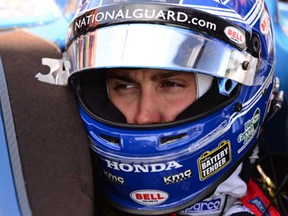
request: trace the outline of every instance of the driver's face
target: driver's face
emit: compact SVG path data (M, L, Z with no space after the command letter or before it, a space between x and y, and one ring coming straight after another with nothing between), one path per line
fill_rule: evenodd
M107 73L107 82L109 97L112 102L124 115L126 118L128 124L149 124L169 122L173 121L178 115L196 100L196 84L194 75L190 73L172 71L156 69L110 69Z

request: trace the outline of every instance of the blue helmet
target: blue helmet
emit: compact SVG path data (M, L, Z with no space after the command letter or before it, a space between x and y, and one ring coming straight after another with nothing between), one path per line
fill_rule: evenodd
M274 43L269 14L263 0L182 0L125 0L121 1L103 0L88 0L80 3L77 13L70 26L67 36L67 43L64 60L70 62L69 81L74 88L79 101L79 109L96 159L97 169L102 186L109 201L116 207L129 213L146 215L161 214L178 211L192 205L206 197L210 193L233 172L249 153L261 131L262 125L267 115L275 86L274 67ZM125 116L109 101L104 73L112 68L151 68L173 70L197 74L205 80L212 76L212 80L199 99L182 112L173 122L139 125L126 123ZM198 82L198 87L202 88L202 84Z

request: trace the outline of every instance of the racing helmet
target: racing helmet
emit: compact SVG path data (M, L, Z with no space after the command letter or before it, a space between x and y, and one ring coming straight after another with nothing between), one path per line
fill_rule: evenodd
M75 90L79 103L79 111L89 138L101 184L107 198L117 209L133 214L152 215L163 214L178 211L192 205L208 196L233 172L249 153L261 131L262 125L267 115L275 86L274 67L274 43L269 14L263 0L238 1L234 0L223 1L209 0L133 0L114 1L110 0L91 0L81 2L75 17L70 25L67 36L67 44L64 56L65 62L69 62L69 82ZM125 117L109 99L105 75L110 69L141 69L145 68L170 70L196 74L199 98L182 112L172 122L139 125L126 123Z

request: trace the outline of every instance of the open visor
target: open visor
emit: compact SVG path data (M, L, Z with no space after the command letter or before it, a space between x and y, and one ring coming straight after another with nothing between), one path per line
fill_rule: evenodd
M66 52L65 57L71 64L70 75L85 69L118 68L158 68L172 70L198 72L221 78L227 78L246 85L252 85L253 83L258 63L258 59L244 51L240 51L233 47L218 40L212 40L189 30L168 26L152 24L121 24L98 29L81 36L72 42Z

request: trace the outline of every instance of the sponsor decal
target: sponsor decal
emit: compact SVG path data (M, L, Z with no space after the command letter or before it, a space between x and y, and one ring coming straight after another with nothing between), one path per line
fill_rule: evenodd
M220 211L221 209L221 198L218 198L207 201L203 201L199 202L188 208L183 211L187 214L196 214L200 213L204 215L205 214L211 213L216 213Z
M265 213L265 216L270 216L269 212L267 210L266 212L266 208L265 205L259 197L257 197L249 201L251 204L255 205L255 206L261 213Z
M246 42L245 35L246 34L244 34L238 29L234 27L230 26L229 26L225 28L224 32L229 39L234 42L238 44L244 44Z
M198 160L198 166L200 178L202 180L204 180L211 176L223 168L228 164L229 164L231 160L230 141L225 140L220 143L219 147L215 149L211 152L205 152Z
M169 184L176 183L187 179L191 177L192 176L192 172L189 168L189 170L187 170L183 172L173 175L168 176L163 178L164 184L168 185Z
M260 29L261 33L265 35L266 34L269 32L270 28L270 21L269 14L265 11L262 15L260 21Z
M107 178L111 181L116 183L119 184L123 185L125 182L123 177L120 177L112 174L104 170L103 171L103 172L106 177Z
M221 134L222 134L224 129L226 128L228 124L226 120L224 121L209 133L199 140L188 149L192 152L196 150L195 147L195 145L197 149L199 149L203 146L210 142L216 138Z
M134 201L142 205L150 206L154 205L158 205L165 202L168 199L169 195L169 194L163 191L157 190L150 190L145 189L141 190L133 191L134 192L130 193L130 198Z
M248 121L244 123L244 132L240 134L239 135L237 139L238 143L244 142L243 143L244 145L239 149L237 150L238 154L242 152L250 142L253 138L257 132L259 130L257 130L259 126L260 113L260 109L258 108L257 108L254 113L252 118L248 120Z
M208 30L216 31L217 27L216 23L209 21L204 18L189 15L184 11L176 11L167 9L145 8L119 8L121 9L104 10L102 11L98 10L94 10L86 13L82 16L76 19L74 25L74 30L76 31L80 29L98 25L102 23L106 23L127 20L154 20L169 21L179 23L184 23L199 27Z
M165 163L145 164L146 163L141 164L129 163L124 163L115 161L107 160L109 159L104 159L108 168L125 172L144 173L152 173L164 171L181 168L184 165L182 165L175 161L169 161Z
M108 25L134 23L154 23L173 26L179 26L182 28L190 29L202 33L212 34L217 38L231 44L241 50L246 49L246 35L250 34L243 29L233 27L229 21L220 17L215 16L211 13L191 8L188 10L176 4L172 7L170 3L180 1L178 0L149 0L144 2L139 0L133 1L131 0L131 4L124 4L124 5L116 3L115 4L111 3L103 7L97 7L94 1L92 9L87 11L84 6L80 9L81 13L74 19L70 25L71 29L71 36L67 42L67 45L73 42L74 39L86 33ZM99 5L103 3L103 1L99 1ZM227 37L223 36L226 32ZM157 2L161 2L161 4L157 4ZM119 3L122 0L118 0Z

